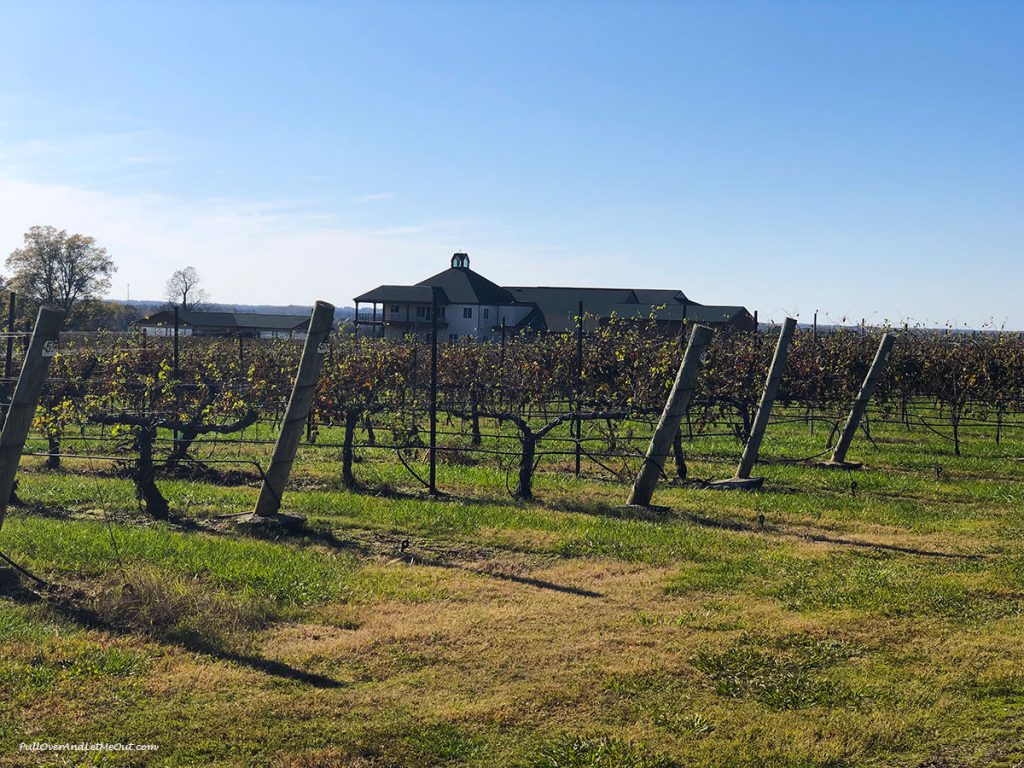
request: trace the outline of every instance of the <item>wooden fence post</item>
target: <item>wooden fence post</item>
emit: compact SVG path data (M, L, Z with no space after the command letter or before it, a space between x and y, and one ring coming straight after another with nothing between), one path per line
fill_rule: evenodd
M61 311L47 307L40 307L35 325L24 361L0 435L0 526L2 526L14 484L20 459L47 374L50 362L57 351L58 339L64 316Z
M894 334L886 332L882 337L875 356L859 391L829 462L823 462L820 466L845 469L856 469L861 467L860 463L846 462L845 457L876 388L880 376L896 338Z
M772 407L777 395L786 364L789 347L797 325L796 320L792 318L786 318L782 326L775 351L755 418L734 478L713 482L710 487L722 489L748 489L759 488L763 483L763 478L751 478L750 474L757 461L762 440L768 424Z
M643 463L631 490L627 504L645 506L649 505L659 478L663 472L664 464L680 426L681 420L689 405L704 355L712 339L713 331L709 327L697 325L693 328L684 357L680 364L673 386L667 399L659 422L650 443Z
M267 518L285 518L279 512L282 498L302 435L304 426L312 405L329 335L333 326L334 305L318 300L313 309L291 396L289 400L269 468L265 474L257 504L250 519ZM299 518L291 518L291 522L298 522Z

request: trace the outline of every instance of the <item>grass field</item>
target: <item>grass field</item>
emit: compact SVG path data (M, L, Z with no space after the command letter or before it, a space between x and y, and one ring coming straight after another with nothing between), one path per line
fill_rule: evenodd
M160 486L184 521L158 525L136 511L131 483L84 460L67 460L61 471L46 471L37 458L25 458L18 492L27 505L11 512L0 534L0 550L55 585L41 598L6 572L0 611L0 765L307 766L521 766L525 768L707 766L1014 766L1024 764L1024 461L1024 436L1010 432L1001 443L968 435L963 458L932 432L876 425L873 445L859 438L850 456L868 464L855 474L772 460L814 454L825 439L794 422L772 427L763 449L764 492L728 493L677 484L662 484L654 500L668 509L639 513L622 508L628 488L589 469L581 479L543 463L535 484L536 503L514 502L506 492L506 473L491 466L446 462L438 471L444 498L431 500L390 454L364 451L355 472L366 486L358 494L340 490L337 450L303 447L285 509L307 516L309 531L295 537L242 528L217 516L252 509L256 482L227 486L165 478ZM693 444L690 477L727 478L740 446L724 437ZM19 751L19 742L155 744L153 752L37 753Z

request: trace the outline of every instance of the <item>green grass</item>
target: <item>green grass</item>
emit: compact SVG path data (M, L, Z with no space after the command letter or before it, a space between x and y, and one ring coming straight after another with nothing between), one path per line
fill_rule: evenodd
M0 601L0 765L75 764L17 751L19 741L156 743L156 754L95 754L87 764L177 766L749 766L1012 766L1024 761L1024 535L1024 461L1024 437L1009 430L1002 444L968 430L962 459L934 434L876 423L875 446L858 438L850 458L867 462L859 473L838 473L777 459L815 454L827 436L798 421L773 424L763 449L764 492L726 493L663 482L654 500L671 511L645 518L621 507L628 488L591 463L577 480L561 458L542 460L533 503L514 502L507 493L505 470L490 463L441 464L437 479L449 495L433 501L387 450L360 449L358 494L340 490L338 450L324 445L303 446L284 508L308 518L307 535L262 534L216 519L253 508L258 478L235 486L162 478L160 488L191 525L154 524L136 510L132 485L96 460L67 459L63 471L44 471L38 458L25 458L18 491L29 507L11 511L0 534L0 550L62 588L40 601L13 590ZM740 448L731 438L705 438L688 443L690 477L729 477ZM199 451L264 461L271 447L229 443Z
M7 552L25 565L50 573L63 572L95 577L132 563L150 563L170 572L204 575L217 585L253 592L281 603L303 605L337 598L353 583L357 562L352 554L327 552L311 547L296 547L285 544L203 534L193 535L157 526L109 526L101 522L51 519L28 516L13 516L5 523L3 534Z
M827 676L823 671L848 657L850 652L842 642L820 640L809 635L796 635L771 641L756 637L742 636L724 651L705 648L697 653L692 663L712 681L715 694L730 698L752 698L775 710L798 709L813 706L837 707L856 703L856 696L847 686Z

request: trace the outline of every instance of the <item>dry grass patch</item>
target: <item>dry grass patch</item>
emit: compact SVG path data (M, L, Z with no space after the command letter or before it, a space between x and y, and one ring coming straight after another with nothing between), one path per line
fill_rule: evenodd
M249 650L255 642L253 632L262 627L274 616L274 606L270 601L247 592L231 593L218 589L201 577L166 572L151 567L135 566L122 573L108 574L90 594L90 603L97 616L109 627L122 631L138 633L154 639L183 644L188 647L213 648L235 651Z

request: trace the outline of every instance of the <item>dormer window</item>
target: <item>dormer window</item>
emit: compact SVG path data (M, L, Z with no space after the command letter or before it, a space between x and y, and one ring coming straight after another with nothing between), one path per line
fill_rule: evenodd
M458 269L469 269L469 259L468 254L460 252L453 254L451 261L451 267Z

